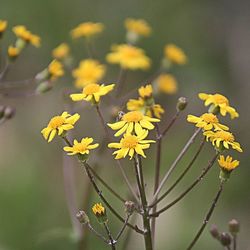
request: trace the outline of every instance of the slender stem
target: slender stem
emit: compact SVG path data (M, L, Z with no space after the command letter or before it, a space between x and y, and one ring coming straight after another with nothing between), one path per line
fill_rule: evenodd
M167 180L170 176L173 171L176 167L179 162L182 158L189 148L194 142L195 139L201 130L201 128L200 128L198 129L197 129L185 145L180 153L172 164L169 169L166 173L161 182L159 185L159 186L153 197L151 204L155 202L159 193Z
M115 241L113 239L112 235L108 226L107 223L103 223L104 227L106 231L110 241L109 244L110 245L112 250L115 250L116 249L115 245Z
M0 74L0 81L2 81L5 77L9 71L10 67L10 64L7 60L7 62L4 69L3 70Z
M106 243L109 244L109 241L102 235L93 228L89 222L87 225L90 231L92 231L95 235L101 239Z
M127 74L127 70L123 68L120 68L119 75L117 80L117 84L116 95L117 96L122 92L126 79Z
M180 111L177 111L175 115L173 117L171 121L168 125L163 131L161 134L163 135L161 136L165 136L166 134L175 122L177 119L180 113Z
M124 223L121 229L118 234L117 234L115 242L116 241L117 242L121 236L125 229L129 220L130 216L130 214L128 214Z
M148 207L153 207L167 196L176 186L183 178L189 170L190 170L194 163L201 151L205 143L205 139L204 137L197 151L192 159L185 170L184 170L174 183L168 188L166 192L162 195L152 204Z
M150 220L148 216L147 205L147 201L146 197L144 181L142 168L141 159L137 154L134 159L135 170L138 188L139 188L141 200L143 211L142 218L143 216L143 224L145 232L144 235L145 249L147 250L151 250L153 249L151 233Z
M202 225L197 233L195 237L187 249L187 250L191 250L193 247L197 242L205 228L208 223L209 219L210 219L218 201L221 194L223 190L224 181L221 181L218 192L217 192L215 197L208 212L205 217L203 221Z
M97 174L93 168L88 165L87 167L89 168L92 173L105 187L115 196L121 201L124 203L126 200L123 198L112 188Z
M133 232L132 230L127 230L125 235L124 238L123 242L122 243L121 250L126 250L130 249L129 246L130 239ZM136 213L133 218L132 216L132 221L136 221L135 220Z
M237 236L235 233L233 236L233 250L236 250L237 248Z
M86 50L87 52L89 57L93 59L94 57L95 59L95 55L94 50L92 46L92 41L90 39L86 38L85 40Z
M167 210L178 202L188 194L197 184L201 181L211 168L213 165L219 154L219 152L216 153L216 154L206 167L205 167L200 175L189 187L174 200L163 208L161 209L157 212L153 214L150 214L150 216L155 217L157 217L162 213Z

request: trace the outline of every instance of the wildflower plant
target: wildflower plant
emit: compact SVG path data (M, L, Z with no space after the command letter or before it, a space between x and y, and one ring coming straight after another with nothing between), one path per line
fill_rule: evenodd
M230 104L228 99L221 94L211 94L199 93L199 98L204 101L204 113L200 115L187 115L187 126L194 126L194 132L173 161L162 176L162 156L166 154L163 150L162 145L167 134L185 111L188 100L184 97L176 98L176 114L170 118L165 103L161 103L159 96L164 95L175 95L178 91L177 77L171 71L174 66L183 66L189 62L186 53L176 45L171 43L165 45L160 62L160 67L152 77L139 83L128 95L124 93L123 88L127 83L126 76L136 70L148 70L152 64L150 57L138 44L142 38L149 37L153 31L149 24L145 20L128 18L124 24L126 31L124 44L112 45L105 59L111 68L114 64L119 66L118 79L113 83L105 79L108 66L96 55L93 40L98 38L105 31L103 23L86 22L79 24L69 32L72 39L83 39L86 45L88 57L73 65L74 57L71 53L71 47L64 41L51 51L52 58L48 65L32 78L31 83L36 85L32 94L41 94L53 89L55 82L68 71L72 78L69 90L64 93L67 97L67 104L61 114L48 119L48 123L45 127L41 125L41 134L48 143L57 138L61 139L64 144L62 148L63 153L78 159L79 164L85 172L89 183L95 191L99 199L92 207L92 212L104 230L106 234L100 233L99 229L95 229L92 222L89 195L85 206L75 215L84 228L87 228L112 249L116 249L121 240L126 228L144 238L144 249L149 250L155 249L156 239L156 219L188 195L206 176L214 164L218 160L219 169L218 178L218 191L200 228L186 249L192 249L202 234L212 214L226 183L230 178L231 173L239 166L239 161L234 159L229 155L229 151L243 152L241 145L237 142L228 125L220 122L220 117L229 114L232 119L236 118L240 115ZM9 59L0 76L0 83L8 90L8 85L15 86L16 82L6 83L5 77L9 70L10 66L24 49L30 45L38 48L41 44L41 38L30 31L24 26L19 25L12 28L17 40L6 49ZM129 197L124 198L117 188L100 176L97 169L93 167L94 159L101 165L104 157L108 157L112 160L114 167L120 169L124 184L129 190ZM168 196L191 170L202 151L206 142L214 149L214 153L208 163L204 165L199 175L194 177L192 183L171 201ZM83 130L79 136L74 134L75 128L81 122L91 122L91 118L74 112L76 105L84 103L95 112L103 129L103 139L90 137L90 131ZM201 142L190 162L186 166L170 187L166 189L166 185L178 167L180 162L199 136ZM144 162L148 160L154 161L154 174L152 192L150 192L149 181L145 175ZM120 201L125 213L119 212L108 198L106 191L110 193ZM0 121L4 121L14 114L6 107L0 105ZM110 216L111 212L122 225L120 229L115 236L112 222L114 218ZM7 21L0 20L0 40L8 28ZM71 197L66 198L71 215L75 208ZM133 167L134 173L133 177L129 176L129 167ZM141 222L133 222L132 217L141 218ZM68 176L64 176L64 180L68 185L70 181ZM167 205L159 206L163 200L168 200ZM78 231L80 243L82 231ZM112 110L116 110L115 114L110 115ZM85 108L82 105L76 108Z

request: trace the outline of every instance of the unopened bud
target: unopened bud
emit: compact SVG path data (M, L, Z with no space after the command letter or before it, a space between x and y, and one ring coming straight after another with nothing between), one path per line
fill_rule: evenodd
M127 214L131 214L135 211L136 207L134 202L132 201L126 201L125 204L125 211Z
M49 77L49 73L47 68L44 69L44 70L38 73L35 77L36 80L41 81L47 80Z
M232 219L228 224L229 232L233 234L237 234L240 230L240 224L236 219Z
M52 84L51 84L47 81L40 83L36 89L36 93L39 94L45 93L49 91L53 88Z
M213 237L217 239L219 239L219 236L220 234L216 225L214 224L213 224L210 229L210 233L212 236Z
M76 214L76 217L81 224L85 224L89 223L89 218L85 212L81 210Z
M184 97L180 97L178 100L176 107L177 111L183 111L186 107L188 103L187 104L187 99Z
M220 237L220 241L223 246L230 246L231 242L231 237L228 233L224 232L222 233L221 233Z
M12 116L14 116L16 111L15 112L15 108L8 106L4 109L4 116L6 119L10 119L14 117Z

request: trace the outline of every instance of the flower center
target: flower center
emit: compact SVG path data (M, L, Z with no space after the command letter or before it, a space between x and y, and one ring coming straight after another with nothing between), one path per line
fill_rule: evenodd
M138 140L136 136L132 135L129 135L127 136L121 140L121 144L122 148L135 148L137 146L138 142Z
M143 118L143 114L141 112L137 111L132 111L130 112L129 112L123 116L122 120L128 122L138 122L142 120Z
M224 104L229 105L229 102L227 98L222 95L218 94L216 94L213 96L216 104Z
M216 137L219 138L221 138L223 141L234 142L235 139L232 133L224 131L217 131L216 133Z
M100 89L100 85L93 83L94 84L90 84L85 87L83 91L83 93L87 95L91 95L98 92Z
M140 53L139 52L137 49L131 46L126 46L128 47L124 47L123 53L125 58L129 59L133 58L138 57Z
M66 119L60 116L56 116L52 118L49 123L49 126L53 128L54 129L58 128L59 127L64 124L65 120Z
M213 114L209 114L207 113L202 115L202 119L207 123L218 123L219 122L217 117Z
M83 152L87 149L87 145L82 143L79 143L75 145L74 144L73 149L74 151Z

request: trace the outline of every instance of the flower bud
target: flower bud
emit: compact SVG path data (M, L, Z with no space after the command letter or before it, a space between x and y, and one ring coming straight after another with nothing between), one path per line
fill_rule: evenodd
M13 116L15 115L15 108L13 108L9 106L7 106L4 111L4 116L6 119L10 119L14 117Z
M213 224L210 229L210 233L212 236L213 237L216 239L219 239L220 234L216 225L214 224Z
M186 107L188 103L186 98L184 97L180 97L178 100L176 107L177 111L183 111Z
M135 211L136 207L134 202L132 201L126 201L125 204L125 212L130 215L131 214Z
M102 224L107 222L108 220L105 207L103 207L101 203L96 203L92 208L93 213L94 213L97 218L99 223Z
M89 218L85 212L81 210L76 214L76 217L81 224L85 224L89 223Z
M53 87L48 81L46 81L41 83L40 83L36 89L36 93L39 94L45 93L51 90Z
M138 41L140 37L139 36L137 33L130 31L128 31L126 35L126 39L129 44L135 45Z
M38 73L35 77L36 80L41 81L47 80L49 77L49 73L47 68L44 69L44 70Z
M229 232L233 234L237 234L240 230L240 224L236 219L232 219L228 224Z
M220 237L220 241L223 246L230 246L231 242L231 237L228 233L224 232L222 233L221 233Z

